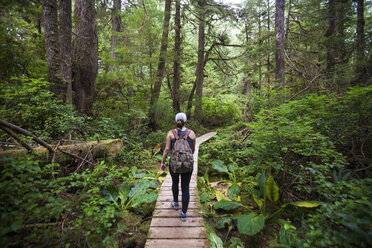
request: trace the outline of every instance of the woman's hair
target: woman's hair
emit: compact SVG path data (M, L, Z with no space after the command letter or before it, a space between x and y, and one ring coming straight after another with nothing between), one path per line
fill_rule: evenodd
M178 120L176 123L177 127L181 129L185 124L186 123L182 120Z

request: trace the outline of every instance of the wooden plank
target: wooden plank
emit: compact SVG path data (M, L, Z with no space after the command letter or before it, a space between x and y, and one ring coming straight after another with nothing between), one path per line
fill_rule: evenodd
M157 199L159 199L156 201L165 202L171 202L173 200L173 196L171 195L159 195ZM195 196L191 195L189 200L190 202L193 201L199 201L199 197L194 195ZM178 196L180 202L182 198L183 197Z
M158 201L156 204L155 208L168 209L173 209L170 202L168 201ZM188 207L188 209L195 209L200 208L200 205L198 201L190 201ZM183 208L182 207L182 203L180 200L179 205L179 209Z
M155 209L153 216L153 218L158 217L178 217L180 218L181 211L177 211L173 209ZM187 213L187 216L190 217L201 217L201 211L198 209L189 209Z
M165 186L172 186L172 182L171 181L169 182L164 181L162 185ZM189 184L190 188L192 187L196 187L197 185L197 183L195 182L190 182L190 186Z
M173 195L172 191L170 190L161 190L159 194L160 195ZM197 195L198 193L199 192L195 189L190 189L189 192L190 195ZM179 191L179 196L181 196L182 195L182 191Z
M207 239L180 239L176 240L170 239L149 239L146 243L146 244L145 248L173 248L175 247L180 248L206 248L210 247Z
M198 217L188 217L186 222L182 222L180 218L153 218L150 227L178 227L193 226L197 226L201 227L204 226L203 219L204 218Z
M151 239L195 239L206 238L207 236L206 232L204 227L186 227L188 228L182 227L153 227L155 228L150 228L148 237Z
M172 191L172 186L165 186L165 185L161 187L160 190L163 191L163 190L166 191ZM189 189L190 191L193 190L197 191L197 187L190 187ZM179 190L181 193L181 186L179 186Z

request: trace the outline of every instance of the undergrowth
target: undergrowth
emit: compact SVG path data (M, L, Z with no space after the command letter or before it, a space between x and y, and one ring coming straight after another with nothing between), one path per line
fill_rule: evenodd
M211 244L217 247L303 247L368 247L372 245L370 226L372 224L371 205L372 183L369 165L372 158L367 148L372 143L370 138L372 105L370 101L372 93L372 87L360 88L356 86L341 96L331 95L312 95L273 107L262 108L248 123L242 122L220 131L215 138L201 147L199 158L199 192L203 207L203 215L214 230L216 235L210 235Z

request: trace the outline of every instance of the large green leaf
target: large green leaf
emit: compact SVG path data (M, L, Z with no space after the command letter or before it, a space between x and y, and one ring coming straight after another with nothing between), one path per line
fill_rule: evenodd
M254 235L258 233L264 226L265 222L265 219L263 215L258 215L254 212L247 215L245 215L237 216L238 224L238 229L241 234Z
M233 173L235 173L238 168L239 168L238 165L234 164L229 164L228 166L228 170Z
M119 191L119 195L121 202L121 206L124 206L124 204L128 198L129 197L130 187L129 183L126 181L127 182L123 182L120 187Z
M109 187L103 190L102 193L104 198L110 201L115 202L117 201L119 196L117 191L115 187L111 186L109 186Z
M221 218L216 224L216 227L219 229L221 229L225 227L225 225L226 225L230 226L232 223L232 219L229 217L223 217L225 218Z
M292 202L291 204L296 206L298 207L313 208L320 206L322 204L321 202L313 201L302 201L298 202Z
M266 182L266 192L268 197L272 202L276 202L278 200L279 194L279 189L272 176L270 174Z
M134 198L130 206L128 207L135 208L140 207L141 205L145 203L149 203L154 202L157 198L158 195L154 192L149 192L151 193L146 193L142 194L137 197Z
M129 196L130 198L139 193L146 192L146 191L150 186L150 185L149 181L145 180L142 180L138 181L136 185L132 188L129 194Z
M209 235L209 239L211 247L212 248L223 248L223 242L214 232L210 232Z
M266 182L267 178L266 178L265 174L260 174L258 177L258 181L260 190L262 195L264 196L262 197L266 197Z
M147 176L149 176L149 174L145 172L147 171L144 169L139 169L135 166L133 166L132 168L131 166L131 171L134 178L143 178Z
M214 209L221 209L229 211L230 210L243 206L241 203L232 201L228 201L224 199L223 199L220 201L215 203L214 205Z
M227 192L229 197L232 199L237 199L240 193L240 188L236 182L234 182L229 188Z
M202 203L207 202L213 199L215 199L215 196L206 192L201 192L199 196L200 200Z
M213 169L214 169L221 173L229 173L227 167L224 163L223 161L219 160L212 162L212 165Z
M262 197L261 192L255 189L253 189L251 190L252 196L253 198L256 203L260 209L262 208L263 204L264 201Z

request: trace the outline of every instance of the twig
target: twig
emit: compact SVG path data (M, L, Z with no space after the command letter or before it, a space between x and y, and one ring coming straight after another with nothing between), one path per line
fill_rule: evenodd
M8 128L20 133L24 134L25 135L33 137L36 142L45 147L52 153L54 153L55 152L53 148L43 140L39 138L35 135L28 131L13 124L0 119L0 126Z
M361 155L362 154L365 159L366 157L364 153L363 148L363 147L365 143L368 139L370 135L370 133L368 133L367 137L363 143L361 145L361 149L360 147L361 151Z
M0 128L10 135L11 136L17 141L24 147L29 151L33 151L33 148L24 141L15 133L10 129L6 127L0 125Z
M289 101L291 100L298 95L304 91L306 91L310 86L315 79L321 75L322 74L319 74L315 76L304 89L295 94L291 97L290 96Z
M23 225L22 228L29 228L38 227L51 226L60 224L62 222L53 222L49 223L43 223L29 224Z
M91 147L93 146L90 146L86 154L86 155L82 160L80 164L74 172L74 173L77 172L84 163L85 161L89 162L90 161L86 160L91 150Z
M59 148L57 148L58 150L59 151L67 155L69 155L73 157L78 160L83 160L85 162L94 166L95 164L89 161L88 161L81 157L72 153L65 151Z

